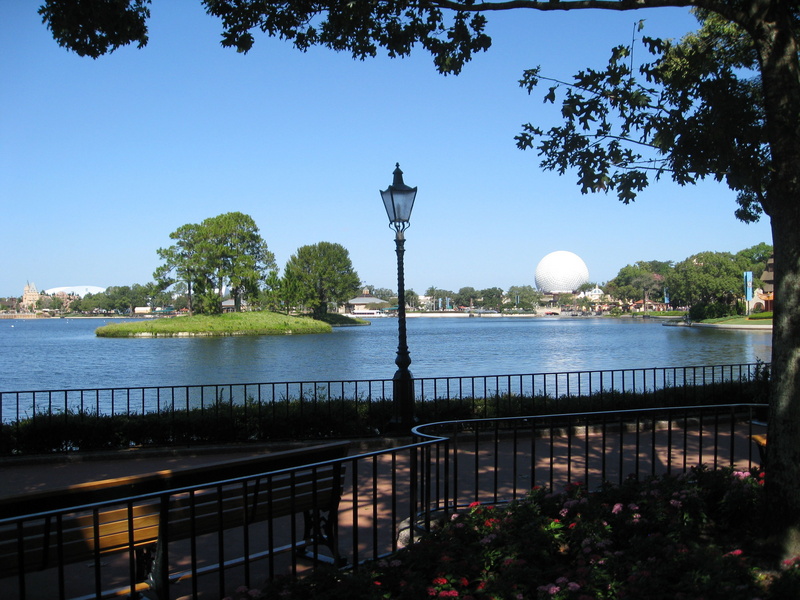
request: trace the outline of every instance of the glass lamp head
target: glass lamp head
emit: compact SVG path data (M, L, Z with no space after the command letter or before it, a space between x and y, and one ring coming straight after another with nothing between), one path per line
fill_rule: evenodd
M399 167L398 162L393 173L394 177L393 182L386 190L381 191L381 194L390 224L397 232L402 232L408 227L411 213L417 192L417 187L412 188L406 185L403 181L403 173Z

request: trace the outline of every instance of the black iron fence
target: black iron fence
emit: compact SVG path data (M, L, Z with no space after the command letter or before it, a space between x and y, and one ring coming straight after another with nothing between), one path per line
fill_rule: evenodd
M756 417L764 404L736 404L550 415L429 423L415 427L413 444L373 451L355 452L346 458L186 488L129 496L64 509L0 518L1 551L6 552L0 571L0 597L7 599L97 597L148 590L147 578L165 581L159 588L161 597L222 598L240 585L252 587L281 574L298 575L316 567L316 541L310 551L279 554L275 551L304 539L303 520L278 502L277 480L292 496L299 485L306 485L304 512L313 515L331 507L328 491L337 488L341 492L326 528L334 538L326 551L339 564L358 569L366 561L386 557L440 519L472 502L500 502L524 496L535 485L557 488L579 479L592 488L605 481L621 481L624 477L683 471L695 465L749 467L760 463L753 435L765 430ZM173 518L153 553L160 570L138 569L137 562L146 550L131 531L136 518L171 515L170 510L179 510L189 536L179 539ZM66 523L80 526L79 545L87 554L78 564L68 560L67 542L75 542L74 530L65 531ZM115 513L115 551L102 551L101 532L108 526L109 513ZM342 473L341 486L317 484L318 477L304 478L302 471ZM198 508L203 499L211 499L211 510ZM256 506L256 495L266 507Z
M311 406L349 402L366 405L392 398L392 379L354 381L288 382L55 390L13 391L0 392L0 412L4 424L68 413L87 413L101 415L171 414L177 411L218 410L221 405L244 407L260 414L280 415L290 403ZM680 389L688 403L704 388L723 383L748 383L760 377L768 367L763 362L725 365L668 367L525 374L420 378L414 380L415 400L440 404L453 400L540 396L556 399L575 397L594 397L602 400L606 395L647 393Z

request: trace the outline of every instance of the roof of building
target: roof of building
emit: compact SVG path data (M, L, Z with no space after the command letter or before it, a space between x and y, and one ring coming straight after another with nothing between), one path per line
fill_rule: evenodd
M82 297L88 294L96 294L105 292L106 288L88 285L82 285L78 286L66 286L50 288L44 291L45 294L52 295L59 292L63 292L69 295L76 295Z
M347 304L358 304L362 305L377 304L387 304L387 301L377 297L370 295L362 295L347 301Z

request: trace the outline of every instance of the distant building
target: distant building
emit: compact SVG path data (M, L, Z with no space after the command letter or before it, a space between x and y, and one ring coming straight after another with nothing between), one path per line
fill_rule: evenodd
M361 295L349 300L345 304L345 312L352 314L374 314L379 307L384 308L388 306L388 302L371 294L368 288L364 288Z
M25 285L20 306L24 310L34 310L41 296L34 283L29 282Z
M106 288L88 285L81 285L77 286L66 286L50 288L44 291L45 294L56 296L59 292L63 292L69 296L77 296L82 298L88 294L99 294L105 292Z
M764 304L764 310L769 311L773 311L774 293L774 257L770 257L767 262L764 272L761 274L760 278L762 282L762 291L758 293L758 297Z
M223 300L222 305L222 313L230 313L235 312L236 308L234 298ZM240 311L249 311L250 309L249 305L243 298L240 302Z
M596 284L594 288L580 293L577 297L580 298L584 297L588 298L594 302L598 302L605 297L605 292L601 289Z

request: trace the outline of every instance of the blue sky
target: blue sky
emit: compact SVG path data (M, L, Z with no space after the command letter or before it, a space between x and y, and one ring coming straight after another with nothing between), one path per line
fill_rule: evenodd
M550 251L569 250L584 258L593 281L606 282L622 267L638 260L681 260L701 250L734 251L772 240L768 220L749 226L736 221L734 194L713 181L685 189L664 180L649 187L633 205L623 206L612 195L581 195L573 176L540 171L536 153L517 150L513 139L524 123L554 124L558 114L541 100L543 92L529 96L517 83L524 69L540 65L544 74L566 79L580 68L604 65L612 46L630 41L636 21L646 18L645 34L675 38L695 28L696 21L683 9L619 13L600 11L540 14L518 11L488 16L493 48L475 58L458 77L438 75L429 56L421 51L406 59L379 58L362 62L320 47L303 54L287 43L260 36L247 56L219 46L220 23L205 14L197 0L154 1L148 45L145 49L125 48L97 60L81 58L57 46L36 14L37 1L5 0L0 4L0 169L4 258L0 276L0 296L20 295L27 280L44 289L57 286L146 284L159 263L155 249L169 245L169 234L180 226L233 210L251 214L281 267L300 246L325 241L344 244L363 282L396 290L395 244L378 191L390 185L395 162L400 162L407 184L420 188L406 240L406 286L422 294L429 286L451 289L533 284L535 264Z

